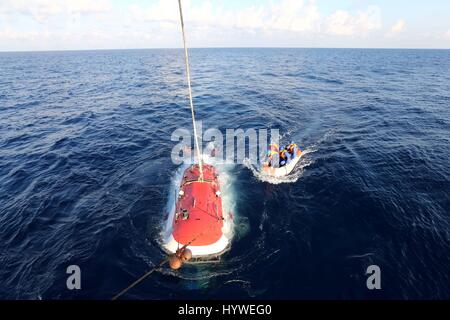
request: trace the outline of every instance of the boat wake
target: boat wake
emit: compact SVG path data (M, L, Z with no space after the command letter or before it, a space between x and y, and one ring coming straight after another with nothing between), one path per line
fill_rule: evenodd
M303 175L307 167L311 166L315 161L311 156L319 150L319 146L324 143L330 139L334 136L334 130L330 130L324 134L324 135L311 145L303 150L300 160L294 169L289 175L278 177L271 176L261 171L261 167L254 164L248 159L244 159L243 165L251 170L253 174L259 181L266 182L276 185L279 184L294 183L298 181ZM285 135L281 135L281 140L287 140L292 141L291 135L288 131Z
M311 158L308 157L308 154L311 154L317 151L317 148L314 146L304 150L300 158L299 162L292 172L288 175L280 177L271 176L262 171L260 167L258 167L248 159L244 159L243 163L247 168L251 170L253 174L258 180L263 182L267 182L271 184L277 184L294 183L300 179L304 172L304 170L314 162Z

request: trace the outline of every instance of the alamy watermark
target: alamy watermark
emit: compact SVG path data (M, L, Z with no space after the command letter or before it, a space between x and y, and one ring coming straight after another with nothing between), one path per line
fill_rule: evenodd
M377 265L369 265L366 270L366 275L368 275L366 282L367 289L372 290L381 290L381 268ZM68 290L81 290L81 268L77 265L70 265L66 270L66 272L69 276L66 281L66 285Z
M81 290L81 268L77 265L72 265L67 268L66 273L70 275L67 279L66 281L66 285L69 290Z
M248 129L226 129L222 131L216 128L211 128L204 131L202 121L197 121L196 124L198 135L200 149L200 153L214 158L215 161L230 163L243 163L245 159L254 165L258 165L264 162L270 143L279 145L280 141L280 134L278 129L265 129L267 128L256 129L252 128ZM189 162L195 162L196 158L196 153L192 149L195 143L192 130L185 128L178 128L171 134L171 141L177 142L172 151L171 156L173 163L177 165Z
M381 270L379 266L377 265L371 265L367 267L366 274L370 276L367 278L366 285L369 290L373 290L375 289L380 290L381 288Z

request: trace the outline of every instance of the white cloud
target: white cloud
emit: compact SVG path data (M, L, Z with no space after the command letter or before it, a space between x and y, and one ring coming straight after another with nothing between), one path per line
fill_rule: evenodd
M38 38L41 34L35 31L29 32L19 32L9 27L6 27L0 30L0 39L5 40L29 40L34 38Z
M285 1L291 5L286 5L281 2L280 12L278 12L278 15L275 15L276 19L275 23L269 24L273 29L290 31L297 32L313 31L314 30L318 31L320 18L321 17L317 7L314 1L310 1L305 5L300 1ZM294 5L291 3L293 2L297 3Z
M390 29L387 34L387 36L393 36L397 35L403 31L405 29L406 25L405 21L403 19L399 19Z
M358 35L365 36L371 31L378 30L382 28L380 7L374 6L370 6L364 11L360 11L353 15L347 11L343 10L337 10L327 18L325 22L326 30L327 34L346 36L351 36Z
M338 10L331 15L328 19L327 26L327 32L331 34L342 35L353 35L355 31L354 29L355 27L353 21L353 17L346 11L342 10Z
M448 46L450 42L443 41L445 28L436 34L436 25L424 25L422 29L429 35L413 34L408 17L403 17L408 23L401 19L382 28L381 11L378 6L366 6L364 1L358 2L359 11L351 9L339 10L344 7L338 1L328 4L313 0L272 0L241 2L238 10L226 0L183 0L186 24L189 39L188 44L193 47L265 46L360 47L382 47L386 45L400 47L431 47ZM182 43L180 38L178 5L176 0L129 1L135 5L124 10L123 2L112 0L0 0L0 50L21 50L127 48L168 47L179 47ZM401 37L388 39L386 35L402 34ZM450 39L450 30L446 30L444 39ZM89 14L94 16L87 18L83 16ZM334 11L324 11L331 7Z
M320 17L318 9L314 0L306 2L302 0L284 0L278 3L270 5L262 5L250 6L242 10L236 11L224 8L220 6L213 6L211 1L206 0L194 6L191 1L184 2L185 20L191 24L200 25L204 27L236 28L247 29L280 30L299 32L311 31L317 27ZM143 7L136 5L130 6L130 12L132 16L136 21L155 22L166 22L177 24L179 20L177 2L175 1L160 0L155 4L147 7Z
M104 13L110 10L111 6L108 0L98 0L94 1L86 0L0 0L0 13L7 14L18 14L29 15L39 22L45 21L48 17L63 14L95 14Z
M449 30L445 33L444 37L449 38L450 40L450 29L447 29Z
M320 33L323 28L327 34L342 35L352 35L359 34L364 35L373 30L381 29L381 16L379 6L370 6L364 11L360 11L354 14L341 10L336 11L330 17L325 17L320 13L315 0L285 0L267 5L254 5L238 11L226 9L218 5L212 5L211 1L207 0L194 5L190 0L184 3L185 20L192 26L194 25L212 28L217 27L221 28L258 29L264 31L284 31L304 33ZM178 9L176 1L159 0L156 4L145 7L134 5L130 7L131 16L138 22L162 22L178 24Z

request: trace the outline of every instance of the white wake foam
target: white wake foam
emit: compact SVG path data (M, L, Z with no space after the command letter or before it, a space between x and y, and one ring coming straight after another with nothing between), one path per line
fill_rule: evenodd
M290 174L282 177L274 177L267 174L262 171L261 167L257 167L255 164L251 163L249 159L245 159L243 163L247 168L251 170L253 174L259 181L266 182L273 184L293 183L299 180L303 174L306 168L311 165L313 161L308 155L318 150L314 147L311 147L304 150L303 151L299 162L294 169Z

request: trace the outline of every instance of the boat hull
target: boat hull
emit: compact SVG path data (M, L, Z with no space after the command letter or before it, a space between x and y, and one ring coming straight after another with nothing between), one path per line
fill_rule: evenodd
M266 165L263 166L263 172L268 175L270 176L277 177L282 177L290 174L294 169L300 160L302 153L302 151L298 150L296 157L292 160L286 165L282 167L277 168L273 167L270 167Z
M186 246L192 251L193 257L198 258L202 257L217 256L224 252L228 248L230 241L224 233L224 225L225 217L223 213L222 202L222 198L218 176L215 168L211 165L203 164L203 180L199 181L200 174L198 165L194 165L185 170L177 195L177 197L168 219L168 229L164 243L164 248L171 253L175 253L179 249Z

